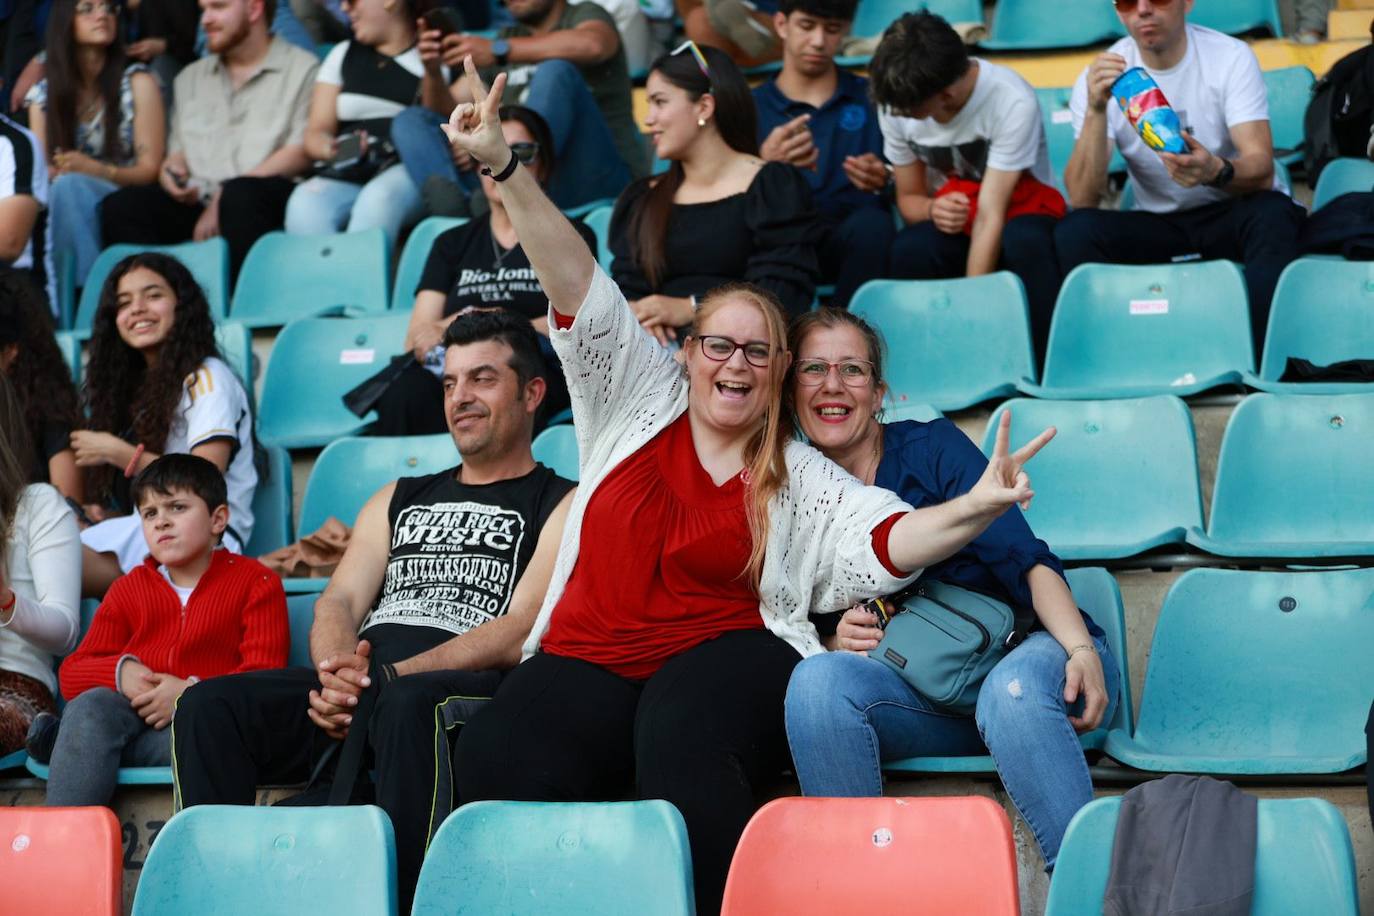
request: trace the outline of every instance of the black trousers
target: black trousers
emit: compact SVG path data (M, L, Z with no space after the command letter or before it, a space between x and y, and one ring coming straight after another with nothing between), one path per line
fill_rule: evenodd
M866 206L849 212L843 218L825 223L823 236L816 246L823 281L834 283L835 289L828 305L846 309L855 291L866 281L888 277L888 257L897 229L888 206Z
M1023 215L1008 220L1003 230L999 268L1013 272L1021 279L1026 291L1032 340L1042 366L1055 302L1062 278L1054 248L1056 218L1043 215ZM942 232L930 220L906 227L898 234L891 251L889 276L899 279L935 279L963 277L966 272L970 238L962 233L953 235Z
M457 752L458 793L465 802L486 799L562 801L620 799L632 790L637 798L668 800L684 817L692 851L697 911L702 914L718 913L732 855L742 831L757 807L756 788L791 765L784 725L783 704L790 673L801 658L793 648L766 630L735 631L702 644L672 659L645 682L630 681L588 662L542 653L521 664L508 675L495 697L460 735Z
M302 667L242 674L206 680L187 690L178 702L171 738L177 808L201 804L253 804L258 785L304 783L338 743L329 738L307 717L308 691L320 687L316 671ZM404 676L384 686L367 725L377 804L388 813L395 833L402 912L408 912L424 853L435 830L456 805L450 756L454 733L492 696L500 682L501 672L436 671ZM323 769L332 772L332 759Z
M147 245L174 244L190 240L203 208L181 204L169 197L159 184L122 188L107 196L100 205L100 221L105 244L123 243ZM236 278L249 249L265 233L282 228L287 200L296 184L290 179L281 177L239 177L223 183L219 209L219 229L229 248L231 279Z
M1297 239L1306 218L1305 211L1283 193L1263 191L1189 210L1163 214L1142 211L1074 210L1061 221L1055 232L1055 247L1064 276L1077 265L1089 262L1139 264L1167 262L1176 257L1199 255L1204 259L1228 259L1243 263L1256 351L1261 351L1274 290L1284 268L1299 255Z

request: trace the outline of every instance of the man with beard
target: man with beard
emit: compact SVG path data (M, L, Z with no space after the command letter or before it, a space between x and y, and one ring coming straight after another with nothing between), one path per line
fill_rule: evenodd
M391 817L396 839L401 912L408 912L427 842L457 802L453 796L450 751L458 731L494 692L505 670L514 666L546 592L574 485L533 460L530 447L534 418L545 391L543 362L530 322L504 312L483 310L458 317L447 329L443 383L446 420L462 461L457 467L426 477L401 479L380 489L361 510L344 558L317 603L309 641L314 665L207 680L188 689L178 703L171 736L177 808L199 804L252 804L259 784L301 783L327 772L335 800L375 800ZM371 786L354 786L347 757L362 751L357 769L374 772Z
M445 212L441 200L459 184L471 192L478 187L470 159L455 163L438 125L446 121L454 105L469 100L461 78L447 85L443 68L458 77L469 54L489 83L500 70L508 73L505 103L532 108L544 118L553 134L555 166L548 185L549 196L564 209L599 199L616 197L629 181L649 173L645 152L634 118L626 53L612 16L596 3L561 0L507 0L505 5L518 22L494 39L459 33L441 36L438 31L421 32L418 49L427 69L421 92L423 105L400 113L393 122L392 139L431 212Z
M123 188L108 196L101 205L101 224L105 243L166 244L223 236L227 243L234 277L252 244L263 234L282 226L287 199L294 187L293 179L311 166L302 144L318 58L269 32L277 0L200 0L201 20L211 54L184 68L175 81L169 150L156 185Z

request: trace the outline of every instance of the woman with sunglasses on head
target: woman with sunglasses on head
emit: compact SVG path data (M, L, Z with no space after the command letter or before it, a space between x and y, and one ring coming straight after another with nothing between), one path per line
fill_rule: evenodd
M103 246L97 209L105 197L121 187L154 183L164 154L166 127L163 100L157 82L142 64L129 62L124 52L117 0L55 0L48 20L46 46L46 78L35 85L26 98L30 124L51 162L50 213L54 250L71 254L77 285L81 285Z
M481 188L490 208L487 213L437 236L417 287L404 345L415 359L388 388L375 407L380 417L373 432L380 436L446 433L442 388L443 350L441 343L448 325L460 314L471 309L505 309L528 319L538 332L547 370L548 390L540 414L543 419L567 408L569 400L560 365L548 342L547 297L541 289L502 201L500 186L488 175L481 175ZM541 187L546 187L553 169L551 132L543 118L529 108L503 105L499 113L503 136L522 164L532 171ZM591 252L595 250L596 238L590 229L580 222L573 224Z
M1093 797L1092 783L1076 733L1094 730L1109 717L1118 695L1119 673L1102 630L1076 606L1057 557L1017 513L1005 513L954 555L925 569L921 581L949 583L992 596L1033 614L1035 621L1027 637L990 671L978 695L976 715L962 715L926 700L893 669L866 656L884 637L874 613L858 608L828 617L828 652L805 659L793 673L786 700L787 731L798 780L805 795L831 797L877 796L882 793L882 762L914 756L970 756L991 752L1008 792L1036 836L1048 868L1053 868L1068 820ZM794 321L789 338L795 356L787 396L797 428L818 450L866 484L888 489L915 507L935 505L971 489L985 472L988 460L950 420L880 422L883 396L881 340L870 324L846 311L825 308Z
M641 324L663 344L676 338L676 329L691 325L695 303L710 289L732 280L754 283L780 301L788 314L797 314L811 306L819 267L813 245L818 226L807 182L791 164L764 162L758 155L755 104L744 76L724 52L689 42L654 63L647 80L648 114L645 125L658 158L671 163L666 173L639 180L626 189L617 202L609 230L613 278L628 298Z
M1054 434L1050 429L1013 455L1002 437L992 463L971 492L940 506L914 511L889 491L863 486L819 453L793 439L781 414L781 389L788 362L782 308L759 286L729 285L704 296L679 354L669 354L641 327L629 304L504 141L497 113L505 76L487 94L469 60L465 62L474 103L459 105L446 128L455 149L470 154L502 184L502 199L550 304L551 339L565 367L579 437L581 478L547 596L525 645L525 659L461 733L456 757L460 799L608 799L626 795L666 799L682 811L691 844L697 910L707 914L718 910L733 849L755 806L755 789L787 766L782 700L793 666L822 648L808 613L837 610L898 587L975 536L1008 507L1032 496L1022 465Z

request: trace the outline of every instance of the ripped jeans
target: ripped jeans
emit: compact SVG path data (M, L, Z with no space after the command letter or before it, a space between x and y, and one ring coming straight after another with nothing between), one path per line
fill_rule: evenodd
M860 797L882 795L882 762L911 757L992 755L1005 788L1037 839L1049 870L1054 864L1065 830L1074 813L1093 798L1091 779L1079 740L1067 718L1069 707L1063 699L1066 652L1048 632L1036 631L1010 653L987 675L973 718L937 708L910 687L894 670L873 659L848 652L829 652L805 659L792 673L785 704L788 740L803 795L829 797ZM1110 701L1102 721L1109 722L1116 706L1119 680L1117 664L1104 639L1094 639L1104 671ZM1081 699L1073 705L1076 714L1081 708Z

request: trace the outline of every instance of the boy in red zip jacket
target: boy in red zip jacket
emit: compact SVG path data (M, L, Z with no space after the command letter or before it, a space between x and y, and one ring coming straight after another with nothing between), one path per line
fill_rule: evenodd
M130 495L139 512L151 556L111 586L80 646L60 665L60 689L67 702L60 721L49 714L36 719L29 733L29 754L40 761L51 755L46 801L49 806L103 805L112 798L119 766L165 766L171 763L169 727L181 691L205 678L285 665L290 635L281 579L254 560L216 547L228 523L226 484L213 463L191 454L169 454L155 460L134 479Z

